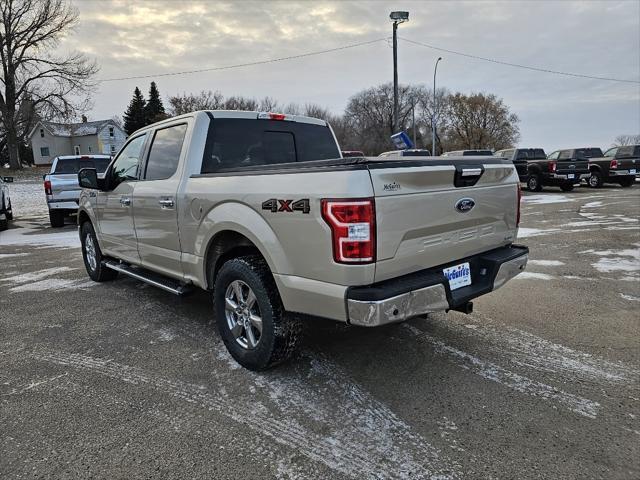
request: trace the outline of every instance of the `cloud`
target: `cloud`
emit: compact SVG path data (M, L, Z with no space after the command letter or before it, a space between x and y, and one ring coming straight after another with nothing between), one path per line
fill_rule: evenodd
M391 35L390 9L409 9L411 21L399 27L400 36L476 55L570 72L631 79L640 79L640 3L632 1L576 2L538 1L407 2L397 3L371 1L313 2L130 1L77 2L81 20L76 34L67 38L61 48L78 49L96 57L102 68L100 78L153 74L243 63L331 48ZM452 90L492 92L502 97L520 115L523 143L553 149L565 146L565 138L578 139L585 144L606 146L619 133L640 131L640 86L570 78L496 65L423 48L399 41L399 76L402 83L432 83L434 60L441 55L445 58L438 68L438 84ZM318 102L339 113L354 92L392 79L392 52L388 42L318 56L246 68L157 79L162 95L219 88L225 95L271 96L283 102ZM147 91L149 80L103 83L95 97L94 118L122 114L136 85Z

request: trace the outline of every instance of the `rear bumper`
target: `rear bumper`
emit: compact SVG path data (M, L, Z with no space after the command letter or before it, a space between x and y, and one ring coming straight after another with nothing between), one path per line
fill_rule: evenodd
M550 174L542 181L545 183L551 185L558 185L562 184L571 183L575 184L580 182L582 179L586 179L590 176L590 172L576 172L574 173L558 173Z
M636 172L632 173L628 170L609 170L609 172L608 176L611 177L634 177L638 174Z
M48 200L47 202L49 210L78 210L78 202L73 200Z
M349 323L362 326L377 326L401 321L417 316L444 310L463 308L472 299L497 289L524 270L528 260L528 248L524 246L511 245L470 257L448 264L407 275L364 287L350 287L347 291L347 309ZM472 284L452 291L442 269L459 263L470 262Z

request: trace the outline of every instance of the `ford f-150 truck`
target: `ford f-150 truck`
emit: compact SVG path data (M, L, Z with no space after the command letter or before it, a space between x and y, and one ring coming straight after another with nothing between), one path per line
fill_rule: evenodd
M50 223L53 228L63 227L66 216L77 212L79 196L81 189L78 183L78 171L83 168L95 168L98 173L103 173L111 160L110 155L74 155L56 157L52 163L50 172L43 177L43 184L49 212Z
M289 357L300 337L301 322L306 318L323 317L360 326L376 326L449 309L471 312L472 299L496 289L526 268L528 248L515 245L519 218L520 189L512 162L491 157L404 159L342 158L331 128L324 120L273 113L225 111L201 111L165 120L133 133L101 179L94 169L82 169L77 176L82 188L78 218L84 264L90 277L99 282L114 279L119 271L179 295L196 286L211 292L218 329L230 353L242 365L255 371L267 368Z
M636 175L640 172L640 145L628 145L624 146L614 147L608 150L602 155L589 158L589 169L591 173L588 182L589 186L593 188L599 188L605 183L617 183L626 188L631 187L635 182Z

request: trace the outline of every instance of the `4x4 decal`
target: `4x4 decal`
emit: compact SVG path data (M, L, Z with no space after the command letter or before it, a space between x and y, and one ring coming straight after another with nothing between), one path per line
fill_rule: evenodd
M300 211L304 214L310 214L310 203L309 199L301 199L296 201L289 199L270 199L262 202L262 209L270 211L274 213L279 212L291 212Z

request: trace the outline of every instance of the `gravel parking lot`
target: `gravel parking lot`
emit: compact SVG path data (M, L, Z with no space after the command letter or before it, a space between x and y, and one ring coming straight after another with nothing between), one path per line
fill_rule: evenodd
M300 478L640 479L640 222L640 187L593 190L583 187L567 194L552 188L538 194L525 193L520 238L532 249L528 270L499 291L476 300L474 314L448 313L377 329L363 329L321 321L308 324L301 358L261 375L239 368L226 352L214 325L209 298L203 291L181 299L125 277L102 285L89 281L83 266L75 225L49 229L41 182L27 178L10 185L16 219L10 230L0 233L0 475L4 478Z

